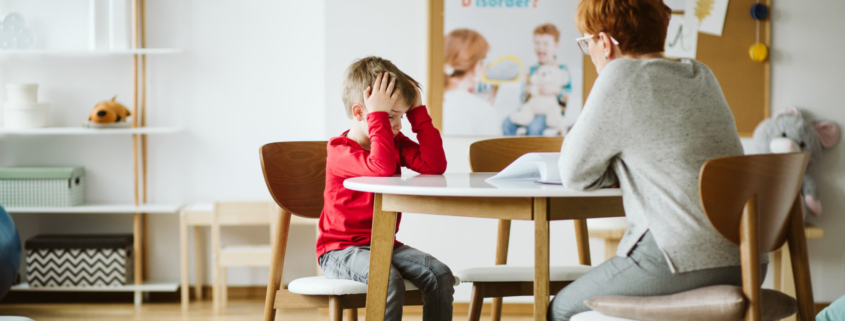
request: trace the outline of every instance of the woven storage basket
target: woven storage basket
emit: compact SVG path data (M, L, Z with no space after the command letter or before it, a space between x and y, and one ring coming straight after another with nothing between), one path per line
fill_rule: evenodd
M132 234L121 234L117 235L38 235L25 241L27 281L31 287L114 287L129 284L134 277L133 238Z
M0 169L0 205L7 207L59 207L81 205L84 200L84 181L85 171L83 167L6 167Z

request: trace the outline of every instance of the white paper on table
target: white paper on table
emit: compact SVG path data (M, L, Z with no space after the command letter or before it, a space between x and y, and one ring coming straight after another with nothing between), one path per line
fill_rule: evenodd
M687 4L685 10L685 15L688 17L693 16L697 24L697 28L699 32L720 36L722 35L725 21L728 4L729 0L687 0Z
M695 59L697 52L697 39L698 33L694 27L697 22L695 17L690 18L683 15L672 15L669 24L666 41L664 48L664 56L672 58L684 58Z
M558 166L558 161L560 157L560 153L527 153L517 159L500 172L485 181L509 179L522 179L531 178L536 179L542 183L549 183L553 184L560 183L560 174Z

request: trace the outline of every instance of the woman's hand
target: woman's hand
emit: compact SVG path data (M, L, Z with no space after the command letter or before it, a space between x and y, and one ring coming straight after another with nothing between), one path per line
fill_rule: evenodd
M381 111L386 112L390 112L397 98L398 94L394 92L395 78L391 80L389 74L385 72L377 76L372 86L368 86L363 92L364 102L365 106L369 112L376 112Z

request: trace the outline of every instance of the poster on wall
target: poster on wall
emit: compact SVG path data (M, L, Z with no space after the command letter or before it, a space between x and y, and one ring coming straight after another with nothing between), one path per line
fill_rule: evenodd
M689 20L690 15L672 14L669 22L666 40L664 48L664 56L671 58L683 58L696 59L697 51L698 32L696 28L697 20L693 19Z
M574 40L580 36L574 22L577 0L444 0L444 49L442 113L442 129L445 136L563 136L575 122L582 106L582 63L583 55Z
M718 36L722 36L729 0L687 0L687 5L685 11L688 20L692 20L697 22L696 28L700 32Z

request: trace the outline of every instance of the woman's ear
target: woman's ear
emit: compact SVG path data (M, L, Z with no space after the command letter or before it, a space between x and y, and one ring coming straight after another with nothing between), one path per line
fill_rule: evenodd
M598 36L601 41L602 51L605 59L608 60L613 57L613 52L614 46L610 36L603 32L600 32Z

